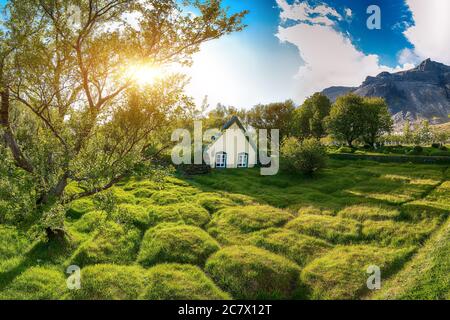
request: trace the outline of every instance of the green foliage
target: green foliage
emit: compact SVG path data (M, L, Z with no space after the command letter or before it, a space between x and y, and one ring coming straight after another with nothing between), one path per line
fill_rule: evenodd
M294 217L291 214L285 211L268 206L245 206L243 207L231 207L220 211L216 213L207 228L208 232L222 243L227 244L239 244L242 240L246 238L249 233L273 227L281 227L288 221Z
M299 233L305 234L310 236L322 238L334 243L347 243L359 240L361 239L361 229L362 227L360 223L351 219L344 219L336 217L313 215L308 215L304 214L289 222L285 227Z
M409 258L412 253L412 249L397 249L366 246L341 246L330 251L320 258L315 260L303 269L300 277L302 282L310 288L310 299L355 299L367 290L367 278L368 280L367 268L372 265L380 267L383 279L394 272Z
M288 101L277 103L273 103L266 105L257 105L247 112L247 120L249 125L258 129L266 129L270 131L272 129L279 129L280 138L281 140L292 135L293 131L293 121L292 121L295 109L295 103L291 100L286 100Z
M62 272L53 269L38 267L32 267L16 277L7 287L0 292L0 300L58 300L62 299L66 291L66 280Z
M81 271L81 290L70 290L70 298L77 300L136 300L143 292L146 281L146 270L137 266L123 266L108 264L100 264L85 267Z
M353 150L352 148L343 146L344 147L340 147L337 151L339 153L352 153L354 152L354 148Z
M138 250L138 245L142 234L137 230L132 228L128 229L123 226L113 222L107 222L101 226L89 240L85 242L78 248L70 259L71 263L83 267L90 264L101 264L105 263L128 264L134 261Z
M327 158L325 147L317 140L313 138L304 140L300 142L295 138L289 138L283 142L281 149L281 156L282 166L287 170L293 172L301 172L310 175L325 167Z
M393 122L386 103L383 99L377 98L363 98L351 93L346 95L339 97L336 102L331 108L330 115L326 120L329 133L331 133L337 140L347 142L350 147L356 139L360 139L371 146L375 144L382 134L388 133L392 130Z
M7 226L0 225L0 274L3 269L3 264L7 264L9 259L18 258L22 256L31 245L30 241L27 239L26 235L21 232L16 228Z
M161 264L149 269L147 273L148 283L140 299L153 300L224 300L231 299L229 295L218 288L205 274L200 268L188 265L170 264Z
M154 204L159 205L166 205L178 203L184 201L184 197L181 193L174 191L158 191L160 192L155 192L151 197L150 199L152 200Z
M219 249L218 243L207 233L198 227L176 224L162 224L150 229L146 232L141 244L141 246L137 261L145 266L155 265L159 263L171 263L169 262L183 263L203 266L208 257Z
M317 138L321 138L326 135L326 130L324 120L329 114L331 109L331 102L326 96L320 93L315 93L314 95L306 99L302 106L294 111L294 120L293 118L295 135L301 138L307 138L312 137Z
M299 273L299 268L296 264L285 258L274 254L265 250L250 246L232 246L220 250L209 259L206 264L206 270L220 287L229 292L237 299L288 299L293 297L297 288L296 284Z
M322 255L333 247L330 244L322 240L296 233L296 232L285 229L280 229L272 228L266 230L260 231L252 234L250 238L247 239L246 243L272 252L286 257L297 263L299 266L303 266Z
M148 210L143 207L131 204L120 204L114 212L113 211L112 218L116 223L134 226L140 229L145 229L149 224L150 219Z

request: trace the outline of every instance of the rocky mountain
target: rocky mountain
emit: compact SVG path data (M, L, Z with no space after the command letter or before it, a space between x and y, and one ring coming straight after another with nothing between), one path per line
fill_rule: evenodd
M434 123L443 123L449 121L450 107L450 67L443 64L427 59L415 68L410 70L394 73L383 72L375 77L367 77L360 87L356 88L348 87L332 87L326 89L322 92L334 102L338 96L351 92L366 97L371 97L373 96L385 98L393 115L396 122L401 122L407 119L413 121L423 119L427 119Z

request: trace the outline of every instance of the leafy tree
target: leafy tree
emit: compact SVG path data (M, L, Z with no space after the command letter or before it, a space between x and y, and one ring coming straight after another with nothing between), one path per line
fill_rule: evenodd
M387 105L384 99L380 98L364 98L364 128L363 132L362 139L365 143L373 147L382 134L391 133L393 126L393 121Z
M331 109L329 117L326 120L328 130L336 139L347 142L349 147L353 147L353 142L364 134L365 116L365 108L364 99L361 97L351 93L346 95L339 97Z
M146 161L153 159L165 148L171 119L193 103L183 93L184 79L177 74L144 87L138 85L130 72L133 66L161 67L170 64L190 65L193 52L197 52L202 43L243 28L242 20L246 12L229 15L220 0L200 1L183 1L183 5L197 7L198 15L185 14L176 0L60 0L9 0L2 23L0 43L0 84L1 102L0 123L3 147L7 148L15 166L22 169L35 181L36 205L42 210L63 199L66 188L70 181L77 182L84 191L64 198L67 201L107 190L125 176L132 173ZM80 9L76 20L73 15L73 7Z
M326 129L324 119L329 115L331 107L331 102L326 96L321 93L315 93L314 95L305 100L302 106L294 112L294 124L296 137L297 136L301 138L314 137L319 139L326 135Z
M327 156L325 147L315 138L310 138L300 141L296 137L291 137L284 140L281 149L281 154L282 164L285 169L292 172L301 172L305 174L310 175L325 167Z
M265 129L269 130L269 135L271 129L280 129L280 138L281 140L292 135L293 131L293 116L295 109L295 103L291 100L286 100L288 101L277 103L273 103L266 105L258 105L252 108L247 114L247 120L248 124L257 129Z
M407 144L411 143L413 138L413 132L411 128L411 122L408 120L407 120L404 125L402 134L403 136L403 142Z

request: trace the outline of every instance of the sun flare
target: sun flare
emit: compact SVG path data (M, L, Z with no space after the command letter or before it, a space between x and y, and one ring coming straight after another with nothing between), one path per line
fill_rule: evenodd
M150 86L163 77L162 69L158 67L153 65L141 64L133 64L128 67L125 73L127 79L130 79L136 83L141 86Z

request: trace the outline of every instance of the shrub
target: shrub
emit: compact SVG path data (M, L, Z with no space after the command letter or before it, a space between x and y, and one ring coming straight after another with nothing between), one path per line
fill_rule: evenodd
M218 211L227 207L234 206L235 204L234 202L218 193L202 193L198 195L195 198L198 204L205 208L210 213L214 213Z
M287 224L285 227L296 232L325 239L335 243L347 243L361 239L361 225L359 222L349 219L345 219L329 216L307 215L301 215Z
M264 229L283 226L288 221L294 217L291 214L285 211L269 206L247 206L245 207L231 207L220 211L214 216L207 229L209 233L215 237L221 242L227 244L238 244L244 239L246 234Z
M113 222L107 222L98 229L91 239L83 243L75 252L70 260L72 264L82 267L91 264L101 264L106 263L127 264L133 262L138 250L138 245L141 235L141 233L135 228L127 229L126 227Z
M381 270L384 279L397 270L409 257L414 252L410 249L400 249L384 248L368 246L342 246L334 249L307 265L303 270L300 278L303 284L309 286L311 299L356 299L368 289L366 284L368 279L367 268L372 265L378 266Z
M62 272L51 269L39 267L31 267L19 275L0 292L0 300L58 300L63 298L66 290L66 280Z
M299 268L296 264L285 258L277 255L265 250L250 246L233 246L222 249L209 258L206 264L206 271L210 274L217 284L230 293L237 299L287 299L292 298L296 293Z
M296 233L296 232L285 229L280 229L272 228L266 230L260 231L252 234L251 236L246 242L257 247L262 248L277 254L282 255L296 262L298 265L303 266L320 256L333 247L333 246L322 240Z
M439 149L441 145L438 143L432 143L431 147L437 149Z
M325 148L317 139L307 139L300 142L295 138L289 138L282 143L281 153L282 163L285 168L289 171L295 172L299 171L305 174L311 174L325 167L327 157Z
M207 233L200 228L192 226L169 223L167 224L161 224L156 227L149 229L146 233L143 239L138 257L138 262L145 266L153 265L158 263L171 262L193 264L203 266L208 257L219 249L218 243Z
M97 265L85 267L81 270L82 280L81 290L70 290L70 298L78 300L136 300L143 292L145 285L146 270L137 266L122 266L105 264L107 265Z
M221 290L214 284L212 280L208 278L200 268L190 265L168 264L161 264L149 269L147 273L148 284L140 298L148 300L221 300L230 299L229 295Z
M344 147L340 147L337 152L340 153L354 153L354 149L351 149L353 148L342 146Z
M349 218L354 219L359 221L370 220L381 220L394 219L399 217L400 213L397 209L393 208L386 207L374 205L355 205L353 206L347 207L340 211L337 215L343 218Z

